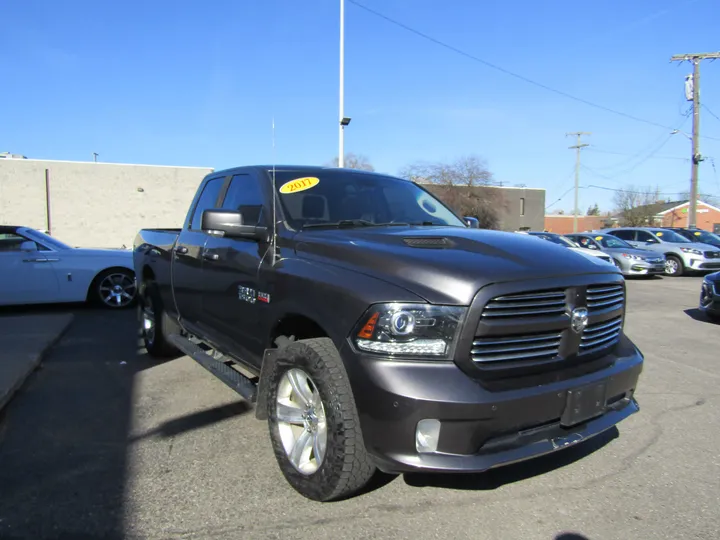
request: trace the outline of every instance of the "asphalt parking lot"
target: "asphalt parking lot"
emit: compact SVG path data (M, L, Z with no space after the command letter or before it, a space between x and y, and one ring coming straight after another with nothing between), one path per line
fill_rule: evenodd
M436 538L611 539L716 539L720 528L720 326L704 321L696 311L701 277L629 280L627 334L639 345L647 359L637 396L642 410L607 435L554 455L481 475L406 476L380 479L374 490L351 500L323 505L303 499L286 484L273 459L265 423L258 421L239 397L187 357L157 364L138 345L135 313L77 309L74 324L0 418L0 538L283 538L304 539Z

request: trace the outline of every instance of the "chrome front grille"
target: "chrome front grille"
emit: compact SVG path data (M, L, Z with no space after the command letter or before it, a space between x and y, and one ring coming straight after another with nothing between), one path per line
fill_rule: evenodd
M488 302L482 313L482 318L503 318L540 316L559 315L566 312L566 294L564 288L528 293L507 295L494 298Z
M622 316L603 322L590 325L584 330L579 348L579 354L586 354L604 348L611 346L619 340L622 327Z
M549 359L558 355L562 332L557 331L533 335L523 335L474 339L471 353L472 361L480 363L487 363L527 359L538 360L545 358Z
M622 285L598 285L587 287L587 306L590 311L602 309L616 309L623 306L625 293Z

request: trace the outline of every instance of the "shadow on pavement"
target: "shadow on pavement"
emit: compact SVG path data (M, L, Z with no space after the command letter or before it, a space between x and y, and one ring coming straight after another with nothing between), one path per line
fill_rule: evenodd
M134 377L140 371L158 365L158 361L147 357L140 341L136 311L132 309L114 311L77 306L54 306L41 308L3 309L2 314L35 314L73 311L75 319L68 331L6 408L0 426L0 539L33 538L102 538L119 539L125 536L125 488L128 474L127 467L128 435L130 428ZM192 426L193 420L174 426L176 430Z
M707 315L697 308L692 308L688 309L684 309L684 313L694 320L705 323L715 325L720 324L718 321L714 321L710 319Z
M590 540L585 535L569 532L556 535L554 540Z
M216 407L171 420L164 423L158 428L149 432L130 438L128 442L133 443L143 439L159 436L165 438L172 437L190 431L208 426L216 423L252 412L253 407L244 401L240 401L230 404Z
M507 484L518 482L562 468L582 459L604 447L620 435L616 426L604 432L581 444L530 460L476 474L405 474L404 479L407 484L414 487L428 487L461 490L495 490Z

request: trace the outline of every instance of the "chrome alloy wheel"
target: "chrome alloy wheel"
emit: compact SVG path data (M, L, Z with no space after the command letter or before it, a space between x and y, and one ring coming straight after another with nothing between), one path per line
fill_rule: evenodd
M104 304L110 307L117 308L124 307L130 304L135 297L137 291L135 280L130 276L124 273L119 272L110 274L104 277L99 285L99 295Z
M679 264L677 260L670 258L668 258L665 263L665 268L666 274L672 275L677 273L679 269Z
M321 466L326 453L328 432L324 407L317 387L307 373L300 369L294 368L287 371L279 382L276 401L276 415L281 441L288 459L295 469L306 476L316 472Z

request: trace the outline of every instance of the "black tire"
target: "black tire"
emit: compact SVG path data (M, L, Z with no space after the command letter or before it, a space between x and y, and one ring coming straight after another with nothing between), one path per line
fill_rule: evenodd
M672 272L666 263L666 268L665 275L673 277L677 277L682 276L685 270L684 265L681 259L674 255L668 255L666 258L667 261L672 261L671 266L675 268Z
M93 305L109 309L126 309L131 307L137 303L137 287L134 272L125 268L109 268L99 273L93 280L88 291L87 300ZM122 292L132 294L132 298L128 300L124 300L118 304L106 301L106 299L110 294L107 279L118 275L118 284L123 286Z
M154 282L148 282L139 296L138 307L138 313L143 341L146 351L151 357L166 358L180 356L181 352L167 340L167 336L174 333L180 333L180 326L170 318L164 309L163 303L158 289ZM150 332L145 324L146 316L153 316L154 332Z
M279 466L288 483L298 492L309 499L323 502L342 499L352 496L365 487L377 470L367 452L364 444L355 402L346 371L338 352L331 340L325 337L292 342L282 348L273 371L269 374L267 404L268 424L272 446ZM322 400L327 426L327 442L324 459L313 474L303 474L291 464L282 442L277 417L277 396L280 383L285 374L293 368L301 369L311 378Z

